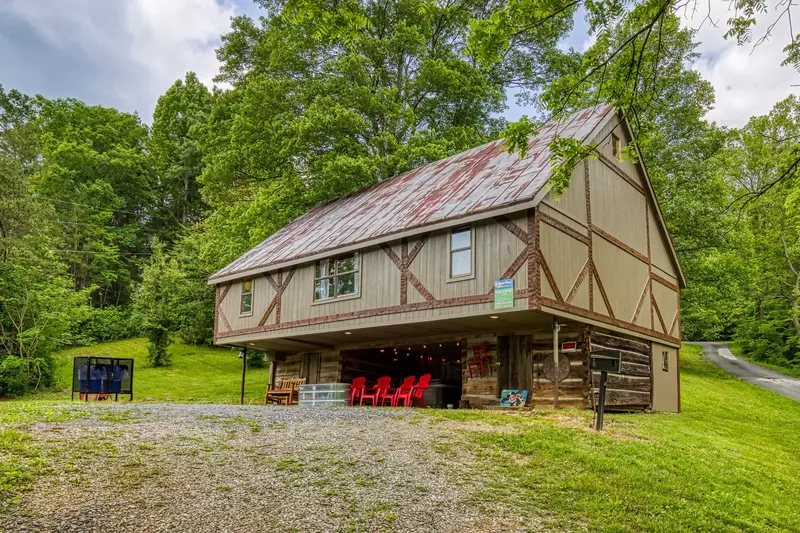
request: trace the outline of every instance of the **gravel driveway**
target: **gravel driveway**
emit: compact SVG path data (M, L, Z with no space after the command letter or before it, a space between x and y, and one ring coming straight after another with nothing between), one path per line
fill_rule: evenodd
M502 509L486 509L476 502L471 460L453 428L418 412L376 409L340 409L312 410L275 406L177 405L136 404L125 406L63 406L70 421L46 423L37 422L25 427L47 454L48 471L11 511L0 515L0 532L199 532L386 531L522 531L518 517L503 516Z

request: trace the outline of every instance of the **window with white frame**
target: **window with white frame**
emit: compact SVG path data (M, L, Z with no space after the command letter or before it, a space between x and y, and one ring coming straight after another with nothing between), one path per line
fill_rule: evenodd
M240 302L240 315L247 315L252 313L253 285L253 279L242 281L242 288Z
M315 268L314 293L314 301L319 301L348 296L358 295L359 291L359 252L355 252L317 261Z
M450 237L450 278L472 276L472 230L470 226L464 226L452 230Z

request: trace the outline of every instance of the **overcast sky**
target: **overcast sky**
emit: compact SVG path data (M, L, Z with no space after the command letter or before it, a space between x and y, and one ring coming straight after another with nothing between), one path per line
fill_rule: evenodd
M30 94L40 93L48 97L70 97L131 112L136 111L149 124L158 97L178 78L191 69L209 86L219 67L213 50L218 46L220 35L228 31L231 16L243 13L256 16L259 9L249 0L0 0L0 82L6 89L15 88ZM701 26L705 11L685 20L687 25L699 29L701 59L694 65L716 88L716 107L707 117L724 125L737 126L744 124L750 116L767 113L775 103L799 88L800 75L790 67L781 67L782 49L788 40L789 28L785 21L774 28L774 38L754 50L723 39L727 17L727 0L711 0L712 21L719 22L718 29L707 21ZM583 50L589 41L584 24L579 23L565 44ZM511 101L506 116L513 121L525 112ZM759 21L772 22L777 15L772 7ZM800 21L800 8L795 7L794 19ZM766 24L761 24L756 34L760 35Z

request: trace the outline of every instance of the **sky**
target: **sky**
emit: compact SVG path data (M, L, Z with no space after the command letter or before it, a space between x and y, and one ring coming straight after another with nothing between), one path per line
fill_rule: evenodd
M149 124L158 98L176 80L191 70L209 86L219 67L214 51L222 34L229 30L231 16L242 14L257 16L259 8L250 0L0 0L0 85L30 94L41 94L49 98L74 97L87 102L137 113ZM698 30L700 59L692 66L715 86L717 105L706 118L727 126L742 126L751 116L767 113L777 101L800 89L800 74L790 67L781 67L782 48L788 42L789 26L785 20L773 29L773 38L754 49L750 46L738 47L734 41L724 40L725 22L729 17L727 0L709 0L711 20L704 20L708 10L705 3L684 17L684 24ZM572 33L561 45L583 50L592 40L582 20L578 20ZM780 0L769 0L771 8L760 16L756 37L776 18L775 4ZM528 111L509 98L508 120L515 120ZM800 7L794 6L793 18L800 22Z

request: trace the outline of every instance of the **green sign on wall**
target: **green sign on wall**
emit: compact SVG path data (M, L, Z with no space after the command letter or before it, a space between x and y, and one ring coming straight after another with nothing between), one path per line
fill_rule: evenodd
M494 309L508 309L514 307L514 283L513 279L503 279L494 281Z

